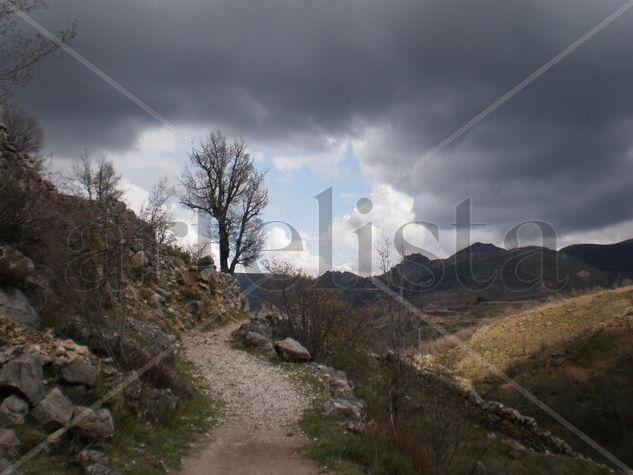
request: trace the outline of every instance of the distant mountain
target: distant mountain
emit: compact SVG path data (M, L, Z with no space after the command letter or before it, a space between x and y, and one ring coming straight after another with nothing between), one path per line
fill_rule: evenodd
M526 247L507 250L490 244L476 243L446 259L432 259L420 254L408 255L386 274L378 277L382 282L389 283L390 287L406 296L408 300L419 305L432 303L455 308L466 302L483 301L513 301L540 298L552 293L609 286L616 281L617 275L594 267L573 256L542 247ZM328 272L319 279L322 286L343 288L345 298L355 306L370 305L376 303L377 290L369 278L361 278L350 273Z
M476 243L445 259L431 259L421 254L412 254L407 256L387 273L376 277L413 303L422 307L431 304L454 309L475 302L532 300L560 292L582 291L598 287L608 287L620 282L622 277L633 276L633 239L618 244L608 245L581 245L571 246L559 251L533 246L507 250L488 243ZM356 307L379 305L380 292L372 278L362 277L350 272L330 271L318 277L318 285L324 288L339 288L343 293L343 298ZM264 274L235 274L243 290L247 292L252 309L258 309L266 291L262 287L268 277Z
M598 269L609 272L618 273L626 277L633 277L633 238L619 243L603 245L599 244L582 244L572 245L565 248L561 249L561 253L574 257Z

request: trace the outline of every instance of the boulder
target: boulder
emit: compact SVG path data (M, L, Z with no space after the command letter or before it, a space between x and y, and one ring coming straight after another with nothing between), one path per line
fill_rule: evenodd
M207 255L202 257L198 259L197 264L198 266L203 267L211 267L215 266L213 257L211 255Z
M198 278L200 280L209 284L214 282L214 277L215 271L211 268L205 268L199 273Z
M31 414L37 421L44 425L50 424L63 425L69 422L72 417L75 407L73 403L63 394L59 388L53 388L46 396L32 411Z
M4 428L0 428L0 449L9 453L13 453L20 443L18 438L13 430L6 429Z
M293 362L311 361L311 356L308 350L295 340L289 337L277 342L275 345L277 351L283 360Z
M164 332L156 325L152 323L135 319L127 319L126 322L125 342L131 346L141 346L153 356L164 353L167 354L173 352L173 346L174 338Z
M27 299L21 291L14 288L4 289L0 288L0 313L10 319L19 323L27 324L33 326L38 327L40 322L39 315L33 308Z
M7 362L16 357L16 353L17 349L13 346L6 346L0 350L0 366Z
M32 261L18 251L6 246L0 246L0 281L6 284L15 285L20 283L30 274L34 271L35 267Z
M31 354L26 354L5 363L0 370L0 387L8 387L20 391L34 405L38 404L45 396L45 387L43 381L43 372L41 363L38 358Z
M243 341L248 345L255 348L260 352L266 354L270 356L276 356L276 351L273 342L264 336L256 332L248 331L244 336Z
M69 383L82 384L90 386L94 385L98 378L99 374L98 368L91 364L80 359L77 359L62 368L61 375L64 380Z
M348 399L353 397L352 388L348 380L342 377L333 376L330 380L330 389L332 394L335 398Z
M73 414L73 431L86 438L93 440L102 440L111 437L114 432L114 423L110 412L106 409L100 409L96 411L85 407L76 407Z
M142 270L148 266L150 262L145 252L141 250L135 253L130 260L130 262L133 268L138 270Z
M342 422L360 422L364 419L365 409L363 402L355 399L342 399L332 399L325 402L322 407L322 415L327 419Z
M0 426L9 426L20 425L25 422L25 417L28 412L29 407L28 403L18 396L16 395L12 395L4 399L4 400L0 406Z

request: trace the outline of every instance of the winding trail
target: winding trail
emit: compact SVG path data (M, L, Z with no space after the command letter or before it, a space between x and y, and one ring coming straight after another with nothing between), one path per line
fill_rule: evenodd
M207 383L208 393L223 400L226 404L220 427L214 430L210 438L200 442L193 454L184 460L180 474L194 475L198 474L211 475L219 474L260 475L310 475L322 472L317 464L300 456L296 451L306 443L306 439L297 425L304 410L311 402L310 394L280 368L250 354L233 348L230 344L230 335L240 324L235 323L208 333L191 332L183 338L187 357Z

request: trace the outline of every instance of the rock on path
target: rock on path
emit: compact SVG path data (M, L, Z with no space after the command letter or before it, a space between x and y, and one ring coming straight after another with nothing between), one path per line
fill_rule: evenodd
M226 404L221 426L213 432L211 438L199 444L198 450L183 462L181 474L194 475L235 474L246 475L289 474L304 475L321 473L318 465L297 455L297 450L307 442L297 426L304 410L310 403L310 396L306 389L301 387L283 370L261 359L230 347L230 335L240 324L234 324L208 333L191 333L185 336L184 341L187 356L207 382L209 394L222 399Z

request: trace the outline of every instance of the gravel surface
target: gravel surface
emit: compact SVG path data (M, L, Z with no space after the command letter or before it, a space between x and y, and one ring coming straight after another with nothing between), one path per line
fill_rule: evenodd
M207 383L207 393L225 401L225 410L221 420L221 427L213 432L211 439L199 443L200 449L183 463L182 474L298 474L315 474L321 472L317 464L304 459L297 454L298 449L306 443L306 439L299 429L298 424L304 410L311 402L309 391L301 386L283 369L255 356L233 348L230 343L230 334L238 327L238 323L207 333L191 333L185 336L184 343L188 359L194 363L199 373Z

